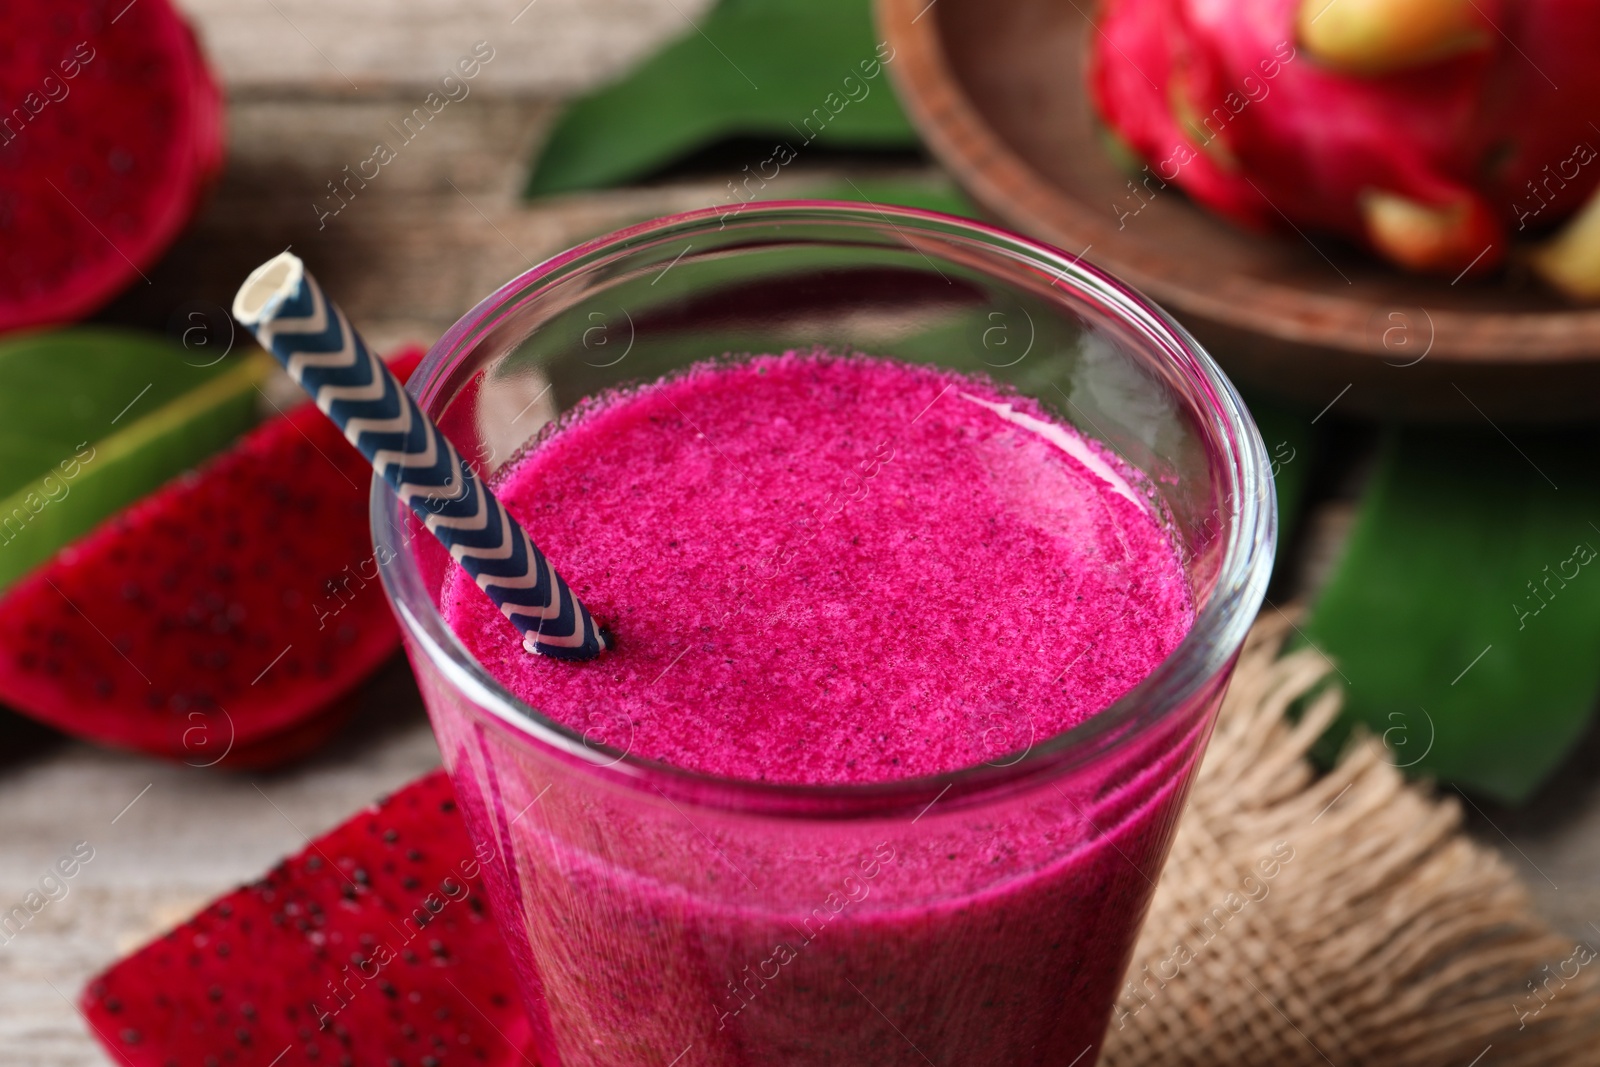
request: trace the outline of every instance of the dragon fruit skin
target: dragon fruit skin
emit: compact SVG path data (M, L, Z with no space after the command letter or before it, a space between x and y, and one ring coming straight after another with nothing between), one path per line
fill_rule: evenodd
M1600 43L1600 5L1574 0L1474 0L1464 15L1480 32L1460 36L1454 51L1432 52L1410 66L1355 70L1312 49L1323 42L1304 39L1308 21L1329 10L1329 0L1105 0L1091 54L1090 87L1101 115L1160 180L1177 184L1200 203L1250 228L1331 232L1343 235L1410 269L1449 274L1488 271L1503 258L1511 235L1547 227L1578 208L1600 179L1594 148L1600 136L1586 116L1600 113L1600 69L1583 43ZM1412 0L1411 6L1454 5L1461 0Z
M1489 88L1488 126L1500 139L1488 145L1490 151L1509 148L1499 168L1491 168L1490 194L1513 205L1508 221L1514 234L1543 229L1578 210L1600 182L1600 111L1600 7L1591 0L1540 0L1509 5L1501 27L1518 43L1522 56L1508 47L1495 84ZM1518 224L1520 209L1537 213Z

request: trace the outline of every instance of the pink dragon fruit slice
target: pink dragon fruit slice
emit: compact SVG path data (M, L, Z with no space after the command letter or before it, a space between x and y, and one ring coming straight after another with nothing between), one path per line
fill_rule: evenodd
M322 413L309 403L263 424L199 470L174 480L67 546L0 596L0 703L88 740L200 765L270 766L302 755L322 742L355 706L348 696L399 647L399 632L379 584L366 511L371 467ZM391 364L402 380L420 363L421 352L413 348Z
M166 0L8 0L0 8L0 332L77 320L98 308L150 267L187 223L223 161L222 100L190 29Z
M528 1023L501 937L491 920L479 874L484 864L498 861L493 847L470 841L445 774L435 771L332 830L252 883L223 896L191 919L89 981L80 1003L89 1026L117 1063L129 1067L271 1064L275 1067L380 1067L392 1063L412 1067L535 1067Z

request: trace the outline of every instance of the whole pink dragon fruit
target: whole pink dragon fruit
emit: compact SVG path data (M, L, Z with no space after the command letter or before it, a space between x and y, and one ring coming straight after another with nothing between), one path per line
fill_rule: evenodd
M1595 0L1102 0L1092 47L1089 85L1101 114L1117 136L1147 164L1146 187L1175 184L1204 205L1248 227L1340 233L1406 269L1450 275L1488 272L1503 259L1511 241L1548 228L1581 207L1600 180L1600 5ZM1559 240L1533 261L1564 289L1561 266L1595 254L1586 238L1562 257Z

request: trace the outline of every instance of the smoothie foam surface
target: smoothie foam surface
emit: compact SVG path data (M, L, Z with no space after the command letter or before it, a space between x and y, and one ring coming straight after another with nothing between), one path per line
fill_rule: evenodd
M471 653L522 700L591 739L639 756L710 774L782 783L880 782L938 773L1005 758L1083 721L1119 698L1177 646L1193 621L1192 599L1171 540L1127 465L1026 398L986 381L941 369L868 358L789 353L700 366L649 386L582 402L497 476L495 490L617 638L615 650L579 668L529 655L483 593L458 576L444 592L444 613Z

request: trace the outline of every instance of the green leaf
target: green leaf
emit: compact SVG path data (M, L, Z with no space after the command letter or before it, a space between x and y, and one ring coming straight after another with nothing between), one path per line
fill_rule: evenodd
M1505 802L1520 802L1528 797L1560 761L1583 730L1600 691L1600 502L1599 435L1594 433L1518 434L1514 443L1498 433L1407 429L1387 440L1345 554L1305 626L1309 639L1334 660L1347 682L1345 730L1356 721L1388 736L1397 763Z
M229 443L255 421L256 387L272 366L264 357L228 358L203 368L186 362L186 352L155 335L100 328L81 328L28 335L0 344L0 590L111 515Z
M895 53L875 35L868 0L725 0L681 37L622 80L574 102L556 125L539 158L526 191L531 196L616 185L642 177L705 146L732 137L771 138L789 149L732 177L749 188L737 195L747 200L762 183L811 148L916 148L920 142L894 97L885 68Z

